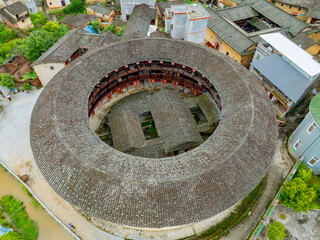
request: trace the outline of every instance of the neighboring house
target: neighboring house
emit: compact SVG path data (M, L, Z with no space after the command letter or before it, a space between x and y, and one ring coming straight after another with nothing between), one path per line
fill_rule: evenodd
M320 20L320 1L316 0L275 0L275 5L290 14L291 14L297 18L308 23L314 23L319 20Z
M86 27L89 22L94 21L99 21L100 19L100 17L98 16L86 14L79 14L75 16L71 14L68 14L67 16L60 20L61 23L66 25L72 29L78 28L82 28Z
M103 21L111 22L112 20L115 16L115 10L116 10L114 6L106 7L101 4L101 3L98 2L94 4L87 7L86 10L87 14L94 15L102 18Z
M151 23L155 24L156 14L156 10L151 8L145 4L141 4L134 7L133 11L128 23L127 24L122 36L122 39L141 38L146 37L150 35L150 29L154 27L155 26L151 27Z
M289 145L294 155L298 158L302 158L302 162L306 163L312 170L318 174L320 174L320 129L320 94L317 94L311 101L309 108L309 112L304 119L293 133L290 138Z
M165 30L167 34L171 33L172 38L177 39L185 39L183 40L196 43L203 44L204 42L208 20L211 17L207 11L199 4L179 4L177 5L173 5L165 10Z
M320 64L308 53L280 33L272 33L259 36L261 39L255 53L250 69L267 91L268 95L272 102L276 113L281 117L282 117L299 103L319 80L320 70Z
M12 4L1 9L0 10L0 14L5 23L10 27L17 29L27 30L29 27L33 27L33 25L30 19L30 18L27 7L20 2L17 2Z
M279 31L287 31L291 36L295 36L308 27L308 25L280 9L274 6L275 5L264 0L246 0L243 5L236 7L229 8L218 10L206 9L211 16L209 20L205 40L207 46L214 48L236 60L244 66L248 68L252 59L259 38L258 35Z
M156 5L157 13L159 17L163 22L164 24L165 20L165 11L167 8L171 8L172 5L183 4L185 4L185 1L183 0L176 0L174 1L158 2L156 2Z
M37 74L43 86L46 86L51 79L62 69L71 62L80 56L91 50L113 42L119 41L119 39L116 35L109 31L101 34L90 34L81 29L74 29L69 31L50 48L34 62L31 66Z
M30 67L31 63L24 55L17 55L11 57L0 66L0 73L8 73L12 75L17 80L21 80L26 73L26 72L30 72L29 65Z
M32 0L25 0L26 5L29 11L29 13L35 13L41 11L43 11L42 1Z
M307 52L312 55L315 55L320 54L320 42L319 42L314 39L310 37L305 33L301 33L296 36L296 37L291 40Z
M46 0L47 5L49 9L50 10L62 8L72 3L71 2L70 0Z
M154 0L120 0L121 6L122 21L128 21L133 10L135 6L139 5L144 4L148 6L153 9L155 9L155 5L156 1Z

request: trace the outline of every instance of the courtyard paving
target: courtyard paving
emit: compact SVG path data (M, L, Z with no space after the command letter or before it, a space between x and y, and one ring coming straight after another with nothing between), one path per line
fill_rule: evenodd
M0 161L4 164L17 175L28 175L29 177L27 184L32 190L34 194L38 197L55 216L66 225L71 222L76 227L75 232L81 239L99 240L110 239L121 239L98 229L89 223L76 212L72 206L57 195L47 183L40 172L34 160L29 140L30 122L32 110L43 88L40 90L33 90L28 93L22 92L15 94L11 94L12 101L0 102L0 106L4 108L0 114ZM6 88L0 87L4 94L9 93ZM42 240L46 239L38 239Z

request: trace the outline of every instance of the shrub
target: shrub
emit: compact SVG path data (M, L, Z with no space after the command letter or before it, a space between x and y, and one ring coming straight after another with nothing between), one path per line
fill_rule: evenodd
M29 72L26 72L26 73L23 78L23 80L33 80L37 78L38 77L36 73L33 71Z
M121 27L119 31L116 32L116 35L120 37L122 36L126 26L122 26L124 27Z
M286 232L286 230L282 223L275 221L272 222L272 223L268 225L267 230L268 234L267 235L269 239L270 240L283 240L286 235L285 230Z
M3 210L7 215L11 216L12 222L23 236L28 240L36 240L38 236L38 232L37 223L29 218L28 214L25 210L22 202L16 199L11 195L6 195L1 198L0 204Z
M24 83L23 88L25 91L28 91L32 89L32 86L28 83Z
M13 55L18 55L23 53L24 51L24 49L23 40L19 39L15 39L17 40L13 40L8 43L0 44L0 64L2 64L7 59Z
M14 32L11 30L7 30L4 26L0 26L0 44L3 44L9 42L14 39L18 37L18 35Z
M64 8L63 11L64 14L79 13L83 12L85 9L85 1L83 0L72 0L71 4Z
M107 25L104 29L103 31L105 32L110 31L114 33L116 32L116 29L114 25L110 24L111 25Z
M46 24L48 20L44 13L45 12L40 11L36 13L31 14L33 13L30 14L30 18L32 22L35 27L40 27Z
M101 28L99 21L93 21L88 24L91 25L94 30L98 33L100 33L100 26Z
M279 216L279 217L281 220L285 220L286 219L286 215L283 213L282 212Z
M0 73L0 86L7 87L9 89L13 89L15 85L14 81L14 77L11 75L7 73L3 74L4 73Z

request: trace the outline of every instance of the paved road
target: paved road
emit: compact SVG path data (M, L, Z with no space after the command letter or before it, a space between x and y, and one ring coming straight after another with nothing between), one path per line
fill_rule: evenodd
M100 230L89 223L76 212L72 206L57 195L46 182L39 170L34 160L29 140L30 122L32 110L35 103L42 90L33 90L29 93L23 92L25 93L11 94L12 101L2 102L0 104L4 109L0 114L0 160L11 170L17 175L22 175L27 174L30 178L27 183L35 194L47 207L59 219L66 225L71 222L76 228L75 233L83 239L93 240L116 239L121 239ZM6 88L0 87L6 96L8 91ZM42 240L46 239L38 239Z
M231 229L227 236L221 237L221 240L245 240L254 228L270 202L276 193L278 188L283 181L286 175L290 169L293 163L287 154L283 143L279 140L276 154L268 171L266 180L265 187L261 195L253 207L250 215L244 219L237 225Z

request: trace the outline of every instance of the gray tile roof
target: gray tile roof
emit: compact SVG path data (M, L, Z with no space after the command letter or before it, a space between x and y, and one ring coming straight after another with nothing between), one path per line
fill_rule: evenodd
M251 40L244 34L241 31L231 24L221 16L219 15L219 11L215 11L209 8L206 9L211 16L211 17L208 22L208 28L209 28L219 37L224 41L234 50L241 55L244 55L246 50L255 45L255 44L256 43Z
M48 84L39 97L32 113L30 131L30 141L35 160L42 174L54 191L79 211L89 217L93 216L113 223L128 226L146 228L157 228L177 226L198 222L212 217L233 206L246 197L261 181L265 175L273 158L278 140L275 114L265 91L248 70L230 58L205 46L169 39L159 39L147 38L123 41L105 46L82 56L62 69ZM216 88L222 103L222 110L220 124L208 140L195 149L170 158L152 159L132 156L116 150L103 143L90 127L88 116L88 97L99 80L116 69L131 63L146 61L155 59L183 64L202 73Z
M149 30L151 20L156 19L156 10L154 9L149 8L146 4L142 4L134 7L129 20L122 36L122 39L141 38L146 37Z
M91 8L94 12L101 13L101 14L106 15L108 16L114 8L112 7L107 7L103 6L100 2L96 2L96 3L87 7L87 8Z
M87 47L91 50L90 48L95 48L109 43L119 41L120 39L116 35L109 31L105 33L99 34L91 34L81 29L74 29L69 31L61 38L50 48L37 59L32 65L33 66L40 64L53 63L62 63L66 61L73 53L81 47Z
M169 36L164 32L160 30L158 30L156 31L151 33L150 36L150 37L157 38L169 38Z
M62 19L61 18L61 23L67 24L67 25L75 27L73 28L77 28L81 27L85 24L92 21L99 20L100 17L94 15L84 14L79 14L75 16L71 14L68 14L67 16Z
M288 28L288 30L294 37L298 34L303 30L309 26L304 22L289 14L277 7L273 4L265 0L248 0L245 2L250 3L252 3L252 8L278 25L283 28Z
M306 34L305 33L301 33L296 36L296 37L292 39L292 41L303 49L306 50L311 47L315 45L316 43L317 45L317 41L310 37Z
M20 14L24 12L28 12L28 10L26 6L20 2L18 2L20 1L16 2L10 5L3 8L4 9L9 12L9 13L13 15Z
M232 21L237 21L239 20L252 18L258 15L252 8L251 5L245 5L243 6L235 7L222 9L217 11L219 15L223 16Z
M318 9L309 9L308 13L308 17L315 18L316 19L320 19L320 8Z
M253 61L252 65L263 75L275 86L283 93L287 96L294 102L298 102L298 101L310 84L307 78L303 76L303 75L290 65L290 64L277 54L274 54L269 56L258 61Z
M0 15L6 19L12 24L18 23L17 22L17 20L9 14L3 9L0 9Z

